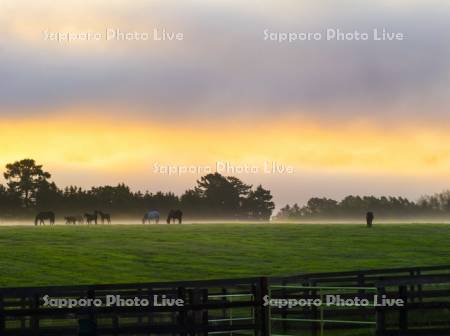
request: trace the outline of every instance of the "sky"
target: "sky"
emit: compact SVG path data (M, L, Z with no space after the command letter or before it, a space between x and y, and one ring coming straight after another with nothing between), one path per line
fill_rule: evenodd
M51 1L0 0L0 166L27 157L33 158L51 172L53 180L60 186L77 184L86 187L124 182L136 190L181 192L190 187L208 169L229 167L221 173L237 176L251 184L260 184L271 189L278 207L288 203L303 203L312 196L340 199L348 194L405 196L414 200L423 195L450 188L450 7L449 1L361 0L208 1L204 0L164 1L125 0ZM321 33L321 39L289 42L265 38L267 33L277 36L282 33ZM368 40L326 40L327 30L344 32L349 36L367 32ZM65 34L99 34L99 39L63 41L50 40L48 35ZM147 34L147 40L105 39L107 31ZM404 36L403 40L373 40L373 29ZM182 39L168 40L175 34L182 34Z

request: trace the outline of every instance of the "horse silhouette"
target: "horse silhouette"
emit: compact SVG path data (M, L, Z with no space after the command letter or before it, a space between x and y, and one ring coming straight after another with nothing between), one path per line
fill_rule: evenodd
M94 214L85 213L84 216L86 220L87 224L91 224L93 221L96 225L98 220L98 214L96 210L94 213Z
M158 211L152 210L154 211L150 211L144 214L142 221L142 224L145 224L147 220L149 224L150 224L153 219L157 225L159 222L160 217L160 213Z
M84 220L83 216L65 216L64 218L66 222L66 224L74 224L74 225L78 223L80 224L84 224Z
M44 212L41 212L36 215L34 223L36 227L37 226L39 222L39 225L45 225L45 220L49 220L50 225L53 225L55 222L55 216L54 212L48 211Z
M367 227L370 228L372 227L373 219L374 221L374 216L373 212L367 212L366 217L366 219Z
M173 210L170 210L167 218L167 224L170 224L172 220L172 218L174 223L175 223L177 219L181 225L182 221L183 212L180 210L179 209L175 210L171 209Z
M74 216L65 216L64 218L66 222L66 224L73 224L75 225L77 220L78 219Z
M109 224L111 224L111 218L110 214L106 213L101 212L103 211L96 210L95 212L99 214L100 216L101 222L103 225L105 221Z

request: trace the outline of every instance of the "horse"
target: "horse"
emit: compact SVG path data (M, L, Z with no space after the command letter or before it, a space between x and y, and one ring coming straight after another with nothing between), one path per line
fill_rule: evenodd
M142 224L145 224L147 220L149 224L150 224L153 219L157 225L159 222L160 217L160 213L158 211L152 210L154 211L150 211L144 214L142 221Z
M167 224L170 224L173 218L174 224L177 219L181 225L182 221L183 212L180 210L179 209L175 210L171 209L173 210L170 210L167 218Z
M80 224L84 224L84 220L83 216L68 216L64 217L66 224L74 224L74 225L78 223Z
M54 212L48 211L46 212L41 212L36 215L35 220L35 226L37 226L39 221L40 226L41 225L45 225L45 220L49 220L50 225L53 225L55 222L55 216Z
M104 224L105 219L109 225L110 223L111 225L111 219L110 214L101 212L101 211L96 210L97 211L94 211L100 215L101 223Z
M75 225L77 220L78 219L74 216L65 216L64 218L66 222L66 224L73 224Z
M97 224L98 216L98 214L96 210L94 213L95 214L91 214L85 213L84 216L86 219L87 224L91 224L91 222L95 222L93 223Z
M373 223L374 217L374 216L373 212L367 212L366 217L366 221L368 229L369 228L371 228Z

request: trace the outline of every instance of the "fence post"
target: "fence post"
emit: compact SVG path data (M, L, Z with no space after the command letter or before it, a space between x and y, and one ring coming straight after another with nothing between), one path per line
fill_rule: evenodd
M226 296L228 293L226 288L222 288L221 290L221 294L224 295L221 299L224 303L225 302L227 301L227 296ZM223 319L227 318L227 310L224 306L221 311L222 311L222 317Z
M412 283L409 287L409 291L410 291L412 295L411 302L414 302L415 300L415 285L413 284ZM409 272L409 276L412 280L415 277L416 273L416 271L414 270L412 270Z
M3 313L4 309L4 299L2 295L0 293L0 336L5 330L5 318Z
M202 312L202 325L204 329L203 335L206 336L208 335L209 323L209 313L208 308L204 308ZM202 304L207 305L208 303L208 289L206 288L204 289L202 289Z
M319 326L317 322L317 321L313 322L311 322L311 335L316 336L318 335L319 331ZM312 318L313 320L318 320L320 316L319 311L315 305L314 304L311 308ZM312 287L310 293L311 297L315 299L318 295L317 289L314 289ZM315 288L318 284L314 281L310 281L310 286Z
M186 300L186 289L183 287L179 287L177 293L178 291L178 298L183 300L185 304L179 312L178 318L179 334L179 335L184 336L188 335L187 334L186 327L187 317L186 304L191 304L191 302L187 303Z
M357 286L360 287L365 287L366 285L366 281L364 273L359 273L357 276ZM366 290L364 289L359 289L358 291L358 295L365 296L366 294ZM362 313L362 317L363 319L367 319L368 315L366 313Z
M32 333L34 335L39 335L39 315L35 313L32 313L30 324ZM34 310L38 310L39 308L40 298L39 294L34 294L31 298L32 302L31 304L31 308Z
M376 335L379 336L384 336L386 331L386 324L385 307L379 306L377 307L376 308ZM380 297L386 293L385 288L383 287L378 287L377 285L377 293L378 297Z
M88 309L87 317L79 318L78 321L79 326L78 335L81 336L93 336L97 335L96 315L93 307L92 307ZM94 299L95 295L94 290L90 289L87 292L87 297L90 299Z
M264 305L264 297L269 294L268 281L267 277L260 277L258 283L256 287L255 304L258 307L255 310L255 324L258 325L259 333L260 336L270 336L270 307Z
M193 335L197 334L199 327L203 327L203 309L201 310L193 309L188 316L189 326L189 335ZM189 290L189 300L192 305L198 306L203 304L203 293L202 289L196 288ZM198 333L201 334L202 332Z
M402 284L399 288L399 297L403 300L404 304L399 313L399 329L402 331L407 331L408 327L408 320L407 313L408 315L407 307L406 307L408 302L407 295L407 286Z
M153 291L152 287L149 287L148 290L147 296L151 306L154 306L154 302ZM154 324L154 315L155 315L154 311L151 310L149 313L148 318L148 325L151 326Z
M422 293L422 284L419 283L417 286L418 296L418 300L421 302L423 302ZM419 268L416 273L416 274L419 278L421 274L421 270Z
M20 321L21 329L24 330L26 329L26 317L21 316ZM26 309L28 305L27 304L25 296L20 299L21 303L21 309Z
M142 298L143 296L143 292L142 288L138 288L137 290L137 294L139 298ZM143 318L142 314L139 314L138 317L138 323L141 327L143 323Z
M282 330L284 334L286 334L287 328L287 324L286 319L288 316L287 310L286 306L283 306L282 309L281 313L282 321ZM286 287L287 283L284 279L282 282L282 286L283 286L281 290L282 296L283 299L287 298Z

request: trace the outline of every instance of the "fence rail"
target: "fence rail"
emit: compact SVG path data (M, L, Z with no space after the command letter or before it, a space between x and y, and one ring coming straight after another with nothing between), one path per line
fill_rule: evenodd
M105 285L35 287L19 288L0 288L0 335L167 335L326 335L331 331L335 336L338 331L345 335L350 330L360 329L370 335L384 336L393 335L448 335L450 328L450 265L441 266L386 269L342 272L311 273L285 277L263 277L238 279ZM343 301L356 297L369 300L375 295L389 300L402 299L405 303L404 307L390 306L343 307L336 305L309 306L289 308L268 307L263 298L306 300L323 299L325 295L338 295ZM46 295L53 300L74 298L102 302L100 306L94 305L58 308L44 305ZM147 299L150 304L146 306L126 305L105 307L107 296L119 296L123 300L138 298ZM173 304L178 299L183 300L184 305L153 306L154 297L164 298Z

